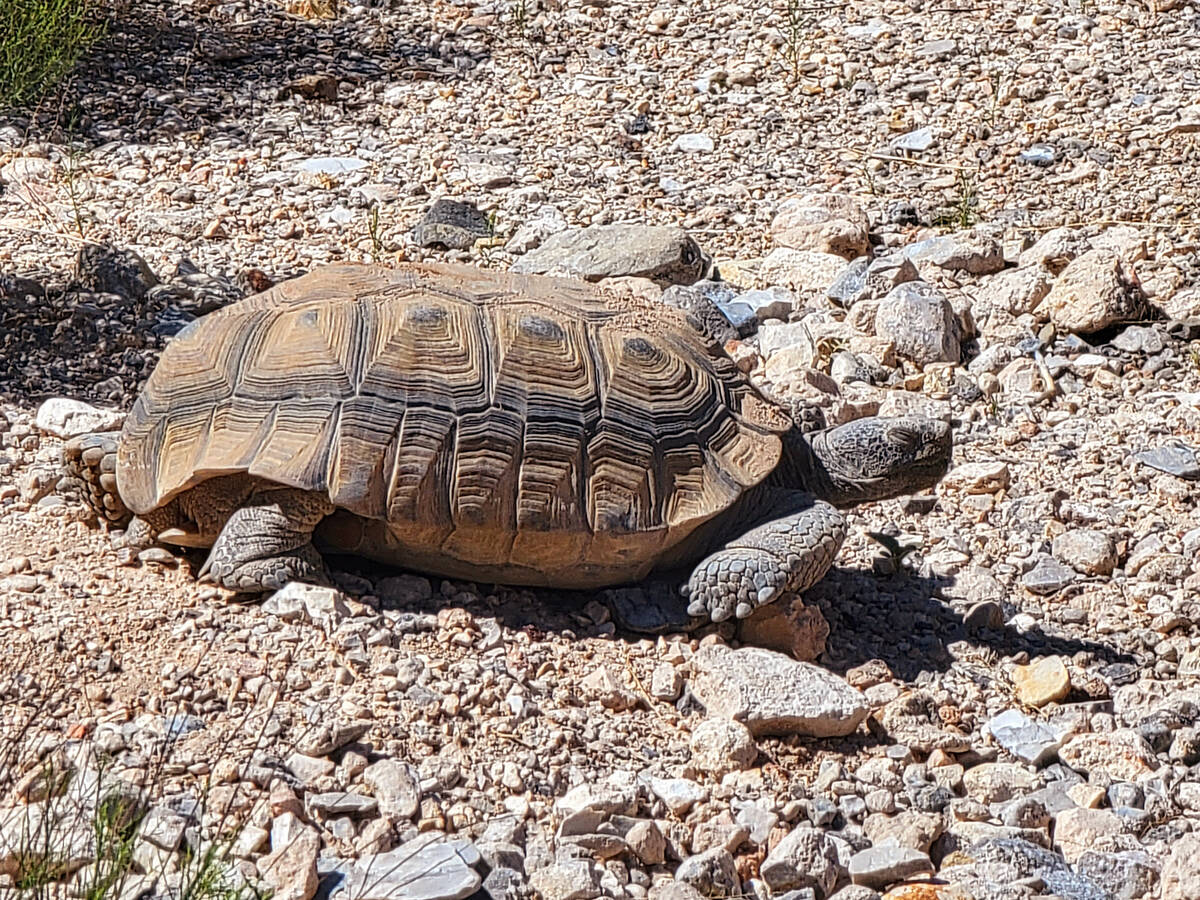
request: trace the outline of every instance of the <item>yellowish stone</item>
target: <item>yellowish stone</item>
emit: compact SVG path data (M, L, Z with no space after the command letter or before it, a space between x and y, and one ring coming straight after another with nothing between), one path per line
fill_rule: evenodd
M1099 808L1105 797L1105 791L1094 785L1086 783L1078 783L1067 789L1067 795L1076 805L1082 808Z
M1039 708L1053 702L1063 700L1070 691L1070 677L1061 657L1053 656L1037 660L1029 665L1016 667L1012 675L1016 690L1017 698L1024 704Z

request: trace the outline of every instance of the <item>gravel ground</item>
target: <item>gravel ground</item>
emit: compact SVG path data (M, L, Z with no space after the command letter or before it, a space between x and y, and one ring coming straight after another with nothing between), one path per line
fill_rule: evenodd
M23 749L88 775L155 784L139 844L142 893L180 894L188 876L179 851L233 835L228 877L287 897L691 900L697 896L889 898L1200 898L1200 518L1193 485L1200 474L1200 298L1196 278L1200 9L1170 0L1155 7L882 4L819 9L589 2L346 7L331 20L298 18L268 4L137 4L76 79L72 103L36 119L0 118L0 721ZM44 400L66 396L118 411L128 407L167 339L193 317L329 260L457 259L499 268L552 251L552 233L619 222L682 226L715 261L726 283L701 285L746 332L727 349L772 398L821 406L831 420L915 411L955 422L955 463L934 493L858 508L835 570L815 588L741 624L649 639L618 631L598 597L455 583L336 560L339 591L288 591L249 605L191 578L202 558L117 550L74 498L55 491L62 426L36 416ZM486 228L462 251L418 246L411 229L440 197L473 202ZM0 839L52 802L30 761L1 776ZM84 239L136 252L155 274L114 281L79 250ZM0 891L11 876L11 840L0 840Z

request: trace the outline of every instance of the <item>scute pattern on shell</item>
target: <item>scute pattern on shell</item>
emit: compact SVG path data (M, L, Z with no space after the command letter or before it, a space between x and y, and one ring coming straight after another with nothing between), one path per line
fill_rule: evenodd
M732 364L677 312L570 280L503 274L449 266L417 265L394 269L363 266L331 266L211 314L171 342L127 420L117 472L122 495L132 510L143 514L207 478L236 471L328 495L336 506L372 523L369 543L387 542L386 557L408 557L449 573L482 571L520 583L552 582L565 569L596 570L598 581L612 581L614 568L631 577L643 576L660 556L766 476L779 460L780 443L774 429L740 414L751 389Z

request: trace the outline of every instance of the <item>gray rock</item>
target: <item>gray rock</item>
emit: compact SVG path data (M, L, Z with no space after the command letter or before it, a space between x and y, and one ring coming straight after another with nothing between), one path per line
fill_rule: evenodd
M1147 355L1151 355L1162 352L1164 345L1161 333L1154 327L1133 325L1128 327L1110 341L1110 345L1126 352Z
M723 283L703 280L690 285L671 285L662 292L661 303L680 309L694 319L715 342L722 345L741 335L747 334L753 329L754 319L747 306L740 318L737 310L730 307L735 292Z
M568 224L560 211L554 206L547 204L539 208L535 214L523 222L505 245L505 251L519 256L540 246L549 236L567 230Z
M368 766L363 773L364 782L378 802L380 811L386 816L401 819L409 819L416 813L419 807L421 795L418 773L413 767L399 760L390 758L380 760Z
M735 820L738 825L747 829L749 840L758 845L762 845L766 843L771 831L779 821L779 816L773 812L754 802L747 802L741 803L734 801L732 805L736 812Z
M680 864L675 873L675 879L694 888L705 897L727 897L739 894L741 886L734 860L729 851L718 847L688 857Z
M509 868L515 870L523 870L525 861L524 851L518 845L502 842L485 842L476 840L476 847L481 857L490 868Z
M1030 570L1023 575L1021 581L1023 586L1032 593L1043 595L1053 594L1073 583L1078 577L1073 569L1069 568L1050 556L1042 556Z
M708 135L701 133L690 133L678 136L672 144L671 149L690 154L712 152L715 146L713 139Z
M188 823L185 817L175 812L159 807L153 807L143 819L139 831L141 838L164 850L175 851L179 846Z
M286 761L287 769L305 786L311 786L323 777L331 774L336 766L332 760L322 757L314 757L299 753L291 753Z
M307 800L308 806L312 809L327 816L341 816L345 815L358 816L370 814L376 811L378 804L375 798L349 792L329 792L308 795Z
M854 884L880 889L918 874L932 874L934 867L928 855L916 849L892 845L884 845L861 850L852 856L848 865L849 874Z
M653 777L648 779L649 787L653 794L665 803L674 815L681 816L696 803L707 797L709 790L691 779L677 778L661 778Z
M813 888L820 898L829 895L843 870L835 843L823 832L811 827L798 827L785 836L760 865L760 875L773 892L795 889Z
M600 890L593 866L588 860L570 860L557 862L534 871L530 876L529 883L543 900L587 900L600 896Z
M791 659L780 653L760 648L748 647L736 650L724 645L713 645L699 649L693 659L695 673L691 689L710 714L741 721L755 736L767 734L795 734L817 737L843 736L852 733L866 717L868 708L862 694L825 669Z
M830 896L829 900L879 900L880 894L875 890L862 885L857 885L851 884L840 889Z
M827 289L826 294L828 298L842 307L849 308L856 302L867 297L866 291L867 285L867 274L872 261L869 257L863 256L851 261Z
M585 783L571 789L556 800L555 807L560 814L567 815L587 810L593 810L605 814L634 815L637 807L636 791L631 787L623 787L606 784Z
M959 326L951 304L937 288L925 282L907 282L897 286L880 302L876 315L875 324L876 334L894 341L897 355L907 358L920 365L936 362L958 362L961 356L959 340Z
M666 844L665 838L657 824L652 820L638 820L627 829L624 834L624 839L630 850L643 865L659 865L663 863L665 858Z
M909 259L899 253L874 259L862 257L854 261L842 271L826 291L826 296L835 303L848 309L863 301L881 299L899 285L919 280L918 270Z
M1077 873L1093 882L1118 900L1137 900L1150 895L1158 882L1162 865L1143 850L1117 852L1085 851L1074 865Z
M473 203L440 198L427 210L413 230L413 239L420 247L460 250L470 249L478 239L488 237L492 234L492 228L488 219Z
M297 170L308 175L338 176L352 173L368 166L368 161L354 157L312 157L302 161L297 165Z
M498 867L492 869L482 883L482 889L484 896L490 900L523 900L527 895L526 881L522 872L511 868Z
M962 232L954 234L931 238L904 247L901 252L920 269L926 266L931 266L949 271L978 275L985 275L1000 271L1005 265L1001 246L993 237L974 232Z
M657 699L673 702L679 697L683 684L682 674L676 666L664 662L655 667L651 677L650 694Z
M461 900L474 894L483 882L475 868L480 862L480 856L467 841L447 839L444 834L432 831L424 833L389 852L374 855L358 860L350 870L336 896L356 900L393 900L402 896L406 900ZM553 895L559 900L579 900L595 897L596 893L572 895Z
M521 257L512 267L512 272L530 274L563 274L592 281L621 276L644 277L663 284L691 284L705 277L711 267L711 260L682 228L666 226L647 226L619 224L590 226L586 228L562 231L547 238L540 247Z
M732 302L748 307L753 313L755 321L759 323L772 318L786 320L796 307L797 299L793 292L783 287L776 286L765 289L755 289L738 294Z
M1009 827L1024 829L1042 829L1048 826L1051 820L1051 814L1041 799L1029 795L1016 798L1005 806L1001 815L1002 824Z
M1200 459L1194 449L1180 442L1164 445L1164 446L1134 453L1134 458L1145 465L1151 468L1189 480L1200 480Z
M298 742L296 749L306 755L316 757L326 756L363 736L371 727L373 723L369 721L357 721L322 726L304 734Z
M838 255L815 250L799 250L787 247L776 247L762 261L759 268L759 279L767 284L784 286L801 294L823 294L836 279L845 267L845 258Z
M986 727L998 744L1019 760L1038 766L1044 766L1053 760L1066 737L1066 733L1050 724L1033 720L1017 709L1012 709L1001 713L989 720Z
M900 136L891 142L891 148L895 151L906 151L920 153L930 149L934 143L934 138L931 126L925 126Z

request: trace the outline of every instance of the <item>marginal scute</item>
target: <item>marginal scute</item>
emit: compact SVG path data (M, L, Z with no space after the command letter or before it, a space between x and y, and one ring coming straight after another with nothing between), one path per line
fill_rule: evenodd
M780 459L779 429L767 405L755 406L745 377L675 311L578 282L421 263L400 268L335 265L217 311L169 345L127 421L117 479L134 512L144 513L210 477L239 473L327 495L341 512L334 547L445 574L515 583L607 582L644 576L661 556L767 476Z

